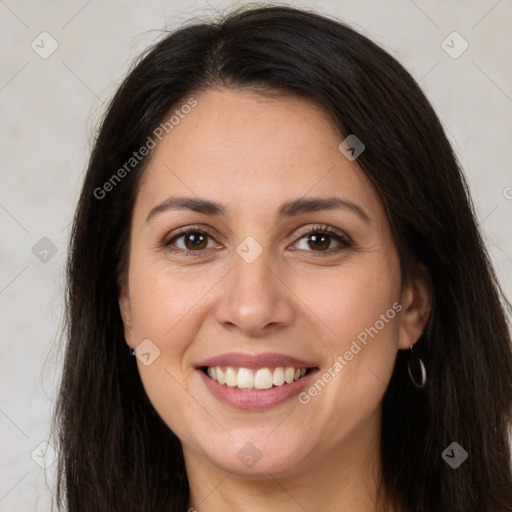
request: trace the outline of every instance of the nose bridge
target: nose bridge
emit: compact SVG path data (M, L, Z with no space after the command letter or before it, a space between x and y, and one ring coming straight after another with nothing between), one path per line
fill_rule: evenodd
M276 326L289 324L293 317L293 309L287 289L275 274L271 251L267 248L257 247L253 240L247 240L240 244L235 255L230 280L221 304L217 311L218 321L235 325L246 333L256 333L264 330L271 324Z
M237 249L238 256L235 260L235 267L233 273L234 285L235 293L242 296L250 292L251 296L261 295L261 298L267 300L274 296L271 282L271 276L276 279L271 269L271 259L270 250L266 248L257 249L250 241L241 243Z

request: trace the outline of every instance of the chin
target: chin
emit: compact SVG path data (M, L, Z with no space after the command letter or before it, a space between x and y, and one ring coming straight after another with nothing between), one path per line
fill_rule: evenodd
M292 443L289 436L286 436L284 432L279 435L275 432L269 436L272 429L249 429L232 438L226 435L224 442L216 442L212 440L211 444L202 447L201 451L214 465L228 472L252 476L265 475L268 479L268 473L275 474L284 474L291 471L307 455L301 456L301 450L304 450L304 443Z

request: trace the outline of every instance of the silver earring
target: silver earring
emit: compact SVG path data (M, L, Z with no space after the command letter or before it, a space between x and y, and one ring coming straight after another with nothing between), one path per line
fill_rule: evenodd
M130 354L131 356L135 356L136 354L135 350L130 348Z
M420 389L424 387L427 379L425 366L422 360L413 350L413 346L411 344L409 357L407 366L409 375L411 380L416 387ZM419 374L419 379L414 376L414 373ZM413 372L412 367L416 368Z

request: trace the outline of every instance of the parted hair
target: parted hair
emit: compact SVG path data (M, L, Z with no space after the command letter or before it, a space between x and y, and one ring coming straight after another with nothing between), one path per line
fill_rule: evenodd
M65 360L53 425L59 451L56 508L73 512L187 511L189 488L180 441L154 410L142 386L134 357L129 357L118 303L119 283L126 268L131 216L140 178L151 155L147 156L101 200L94 191L103 186L183 100L213 86L294 95L314 101L328 112L343 135L354 134L367 146L356 161L382 198L397 246L404 281L423 268L431 282L433 307L428 325L414 349L427 367L428 383L422 390L412 385L407 374L406 351L400 351L383 401L381 444L382 492L386 503L403 512L481 512L512 511L512 489L510 431L512 415L512 353L508 315L510 307L501 290L482 239L463 173L435 112L414 79L387 51L345 24L324 15L284 6L251 6L216 19L195 21L167 34L138 58L109 104L95 140L74 219L68 255L65 324ZM468 459L455 470L440 455L454 441L468 453Z

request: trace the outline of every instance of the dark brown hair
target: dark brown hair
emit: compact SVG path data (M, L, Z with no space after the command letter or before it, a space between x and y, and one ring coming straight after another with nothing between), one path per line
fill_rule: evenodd
M180 441L153 409L142 386L134 359L128 355L118 303L118 281L127 253L131 216L138 183L148 156L102 198L95 194L147 139L182 99L212 87L281 91L313 100L329 112L343 134L355 134L367 146L357 161L384 201L398 248L405 280L420 266L427 270L432 286L434 306L427 329L415 347L428 369L428 385L420 390L411 385L406 370L405 351L400 351L384 398L382 424L382 486L397 509L412 512L512 511L512 483L509 433L512 415L512 351L505 309L510 307L503 297L478 230L472 205L460 167L433 109L409 73L383 49L344 24L324 16L287 7L262 7L239 11L219 21L193 23L167 35L142 56L120 86L108 108L92 152L75 217L69 251L66 323L67 346L60 392L54 418L60 454L56 505L72 512L187 511L189 490ZM453 470L440 455L453 442L459 443L470 455L461 466Z

